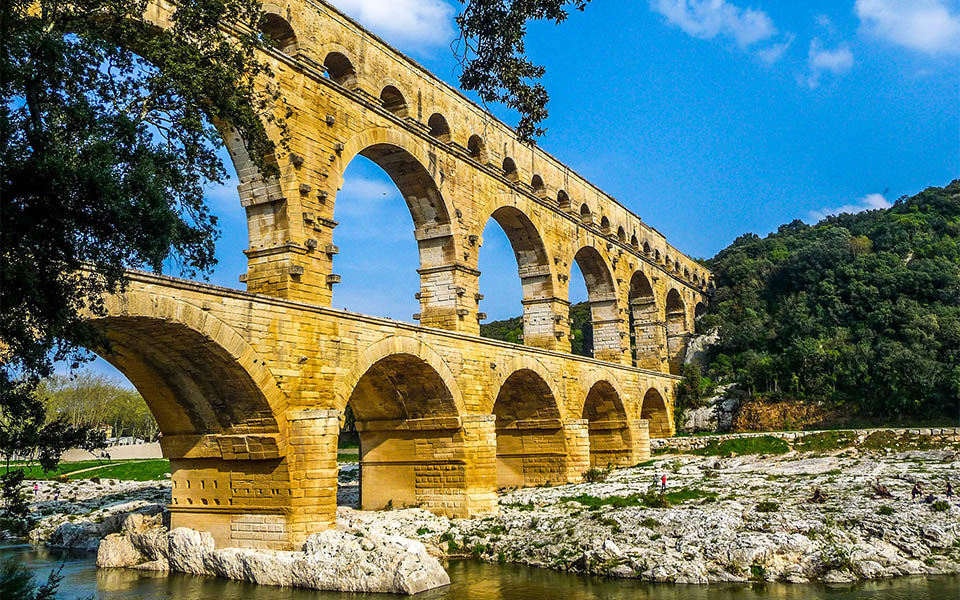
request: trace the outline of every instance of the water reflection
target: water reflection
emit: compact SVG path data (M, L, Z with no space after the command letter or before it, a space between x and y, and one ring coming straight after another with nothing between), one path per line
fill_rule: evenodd
M417 600L533 600L560 598L564 600L793 600L827 599L836 600L957 600L960 596L960 577L909 578L840 586L778 584L663 585L647 584L631 580L589 577L514 565L498 565L467 561L455 561L447 565L452 581L451 586L419 595ZM64 564L60 600L77 600L91 596L103 600L154 600L165 599L188 600L307 600L385 600L396 596L380 594L365 595L260 586L213 578L174 574L169 575L121 569L96 570L93 554L56 552L25 545L0 548L0 558L14 557L44 579L51 568Z

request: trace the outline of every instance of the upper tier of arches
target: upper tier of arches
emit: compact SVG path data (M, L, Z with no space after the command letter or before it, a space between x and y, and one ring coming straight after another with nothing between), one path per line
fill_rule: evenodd
M274 41L277 53L321 67L328 80L364 102L373 103L402 121L406 126L423 131L453 152L462 152L464 159L472 160L516 190L534 197L571 216L599 235L656 265L693 288L708 290L710 272L669 245L663 236L618 202L595 187L541 149L521 145L511 129L465 98L457 91L328 5L303 4L285 5L269 2L262 5L267 14L263 31Z

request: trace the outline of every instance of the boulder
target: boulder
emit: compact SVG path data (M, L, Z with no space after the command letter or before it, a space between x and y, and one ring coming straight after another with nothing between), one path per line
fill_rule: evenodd
M450 584L449 577L438 560L428 554L423 543L400 537L372 533L362 534L331 530L311 535L300 552L229 548L217 549L209 533L180 528L167 532L161 527L108 536L101 544L98 554L98 567L126 567L173 571L197 575L209 575L261 584L347 592L377 592L413 594Z

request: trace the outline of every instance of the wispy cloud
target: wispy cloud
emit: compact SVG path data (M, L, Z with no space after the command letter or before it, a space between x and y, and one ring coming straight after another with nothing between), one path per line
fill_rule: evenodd
M863 30L876 37L916 51L928 54L960 54L960 11L953 9L941 0L856 0L855 9Z
M448 44L453 39L453 6L443 0L332 0L337 7L356 19L365 27L392 42L415 49L422 49Z
M795 39L795 35L791 34L787 34L783 42L773 44L765 48L759 49L756 51L756 55L764 62L768 64L772 64L778 61L790 47Z
M892 204L880 193L871 193L859 199L856 203L843 205L838 207L826 208L816 211L810 211L808 214L811 220L816 221L820 221L828 216L848 213L850 214L870 210L889 208Z
M725 0L650 0L652 10L666 18L667 22L679 28L691 36L703 39L722 38L732 40L738 47L755 52L760 59L768 63L776 62L789 47L794 37L788 33L783 41L772 43L779 33L770 16L764 11L752 8L742 8ZM764 42L769 44L760 48Z
M814 38L810 44L808 54L808 67L809 71L805 78L806 85L812 89L819 87L822 73L827 72L837 75L845 74L851 69L854 63L853 53L845 45L834 49L825 49L818 38Z

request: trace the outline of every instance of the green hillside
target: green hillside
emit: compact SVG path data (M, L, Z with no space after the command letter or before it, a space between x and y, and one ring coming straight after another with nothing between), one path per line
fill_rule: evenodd
M572 353L582 356L592 356L593 336L590 314L589 302L583 302L571 305L570 309L571 331L573 338L571 342ZM484 337L515 343L522 343L522 317L518 317L481 324L480 335Z
M706 315L697 323L699 332L718 329L721 342L710 350L703 374L717 382L735 383L740 390L765 399L825 401L834 405L849 405L856 412L883 418L898 416L958 416L960 409L960 179L943 188L930 188L912 197L900 199L889 209L830 217L811 227L797 220L762 239L752 233L741 236L709 262L717 281L717 292Z

